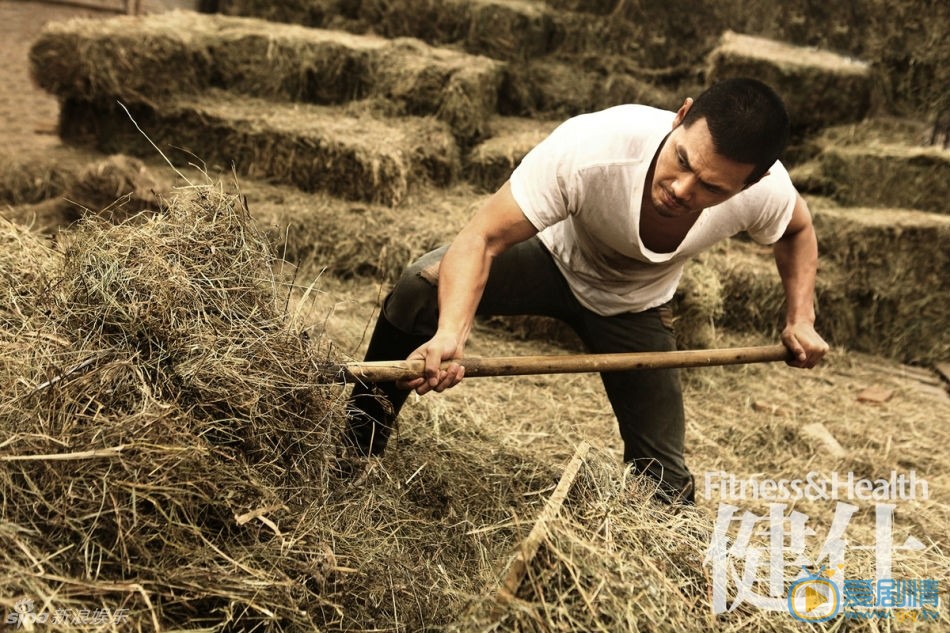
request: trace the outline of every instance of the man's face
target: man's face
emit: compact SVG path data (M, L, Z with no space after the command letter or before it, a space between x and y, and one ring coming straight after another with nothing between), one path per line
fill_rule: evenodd
M692 101L688 99L677 115L673 130L667 138L658 155L651 189L651 199L658 213L663 216L674 217L684 216L718 204L740 192L754 169L753 165L732 161L716 152L705 118L695 121L687 128L680 124Z

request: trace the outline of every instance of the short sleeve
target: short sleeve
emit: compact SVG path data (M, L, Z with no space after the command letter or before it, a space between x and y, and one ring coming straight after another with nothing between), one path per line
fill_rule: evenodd
M537 230L541 231L565 219L579 208L583 195L582 184L577 176L575 166L578 143L573 122L569 120L561 125L527 154L512 174L510 179L512 195L526 217Z
M791 219L797 199L797 192L786 170L780 162L776 162L765 177L734 198L752 218L745 229L755 242L765 245L773 244L782 237Z

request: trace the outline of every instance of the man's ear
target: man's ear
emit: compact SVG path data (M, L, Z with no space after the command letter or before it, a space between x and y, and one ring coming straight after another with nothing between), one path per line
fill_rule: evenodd
M682 105L677 112L673 122L673 128L675 128L681 124L687 113L691 107L693 103L693 99L691 97L687 97L684 101Z

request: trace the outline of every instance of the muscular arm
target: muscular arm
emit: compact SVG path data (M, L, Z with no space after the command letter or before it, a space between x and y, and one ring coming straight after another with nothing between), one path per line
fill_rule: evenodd
M426 376L404 384L422 394L430 390L441 391L458 383L464 377L464 367L454 362L446 371L439 368L442 361L461 358L464 346L472 327L476 310L482 295L493 259L513 245L533 236L537 231L524 215L511 193L510 184L506 183L483 204L452 242L440 264L438 288L439 298L439 321L437 331L433 338L412 353L408 359L426 359Z
M815 313L813 298L818 261L817 239L809 210L803 198L799 195L789 224L782 238L777 241L773 248L774 255L785 292L787 305L786 324L782 334L783 343L792 351L795 359L788 364L799 367L808 368L814 367L828 351L828 345L814 329Z

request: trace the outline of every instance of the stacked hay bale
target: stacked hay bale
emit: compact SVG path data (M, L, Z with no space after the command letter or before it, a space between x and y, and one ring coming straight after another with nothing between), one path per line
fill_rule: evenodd
M728 31L723 34L718 46L709 54L707 80L711 82L732 77L756 77L774 87L786 103L794 129L801 133L829 126L863 119L870 110L872 78L870 66L866 63L829 52L794 46L765 38L748 36Z
M946 44L950 30L950 7L946 3L927 0L912 2L901 0L846 0L838 2L816 3L810 0L790 0L777 4L738 2L729 10L733 29L799 45L823 48L863 59L871 64L878 78L875 90L888 111L927 119L950 105L950 95L946 88L950 80L950 48Z
M199 93L212 86L245 95L273 100L333 104L374 97L387 100L395 114L434 115L448 123L461 141L470 142L487 133L486 121L494 111L502 65L486 58L430 47L420 42L404 41L270 23L262 20L172 11L143 17L120 17L108 20L76 20L48 26L31 49L31 61L38 84L58 96L88 100L110 97L136 103L152 104L165 97Z
M423 181L443 185L453 181L459 170L459 142L464 146L488 134L489 116L494 112L501 75L498 64L487 59L433 49L418 42L386 40L286 26L275 30L264 21L173 12L144 18L74 21L49 27L33 47L30 55L36 81L62 99L61 135L75 142L92 143L104 151L143 154L154 151L114 102L121 101L156 143L184 148L168 154L182 165L197 158L226 166L233 162L241 173L279 179L308 190L325 189L345 197L396 204ZM368 99L364 105L340 109L339 104ZM314 102L323 106L294 104L287 101Z
M467 180L484 192L494 192L506 182L528 152L555 129L557 122L548 122L512 117L500 117L494 121L495 136L482 142L473 149L466 158L465 172Z
M933 115L947 107L946 85L950 76L950 48L946 47L950 10L945 3L931 1L859 0L817 4L810 0L792 0L776 5L765 3L752 5L741 0L725 0L721 2L672 4L661 0L549 0L544 3L494 1L496 28L502 33L528 33L521 41L504 41L484 50L472 47L477 40L467 37L474 27L471 17L487 4L483 1L441 3L424 0L384 3L377 0L297 0L279 5L258 0L221 0L221 10L230 13L357 32L378 31L393 36L412 36L438 43L455 42L476 53L518 60L529 45L568 60L573 56L618 54L648 69L696 69L699 59L713 49L722 31L729 30L839 52L869 61L879 73L881 97L888 107L903 113Z
M830 185L829 194L838 202L844 205L918 209L935 213L950 214L950 152L940 149L894 145L874 147L826 147L818 158L822 180Z
M166 153L177 165L195 161L196 156L219 170L229 165L252 178L269 178L310 191L325 191L344 198L394 205L425 183L448 185L459 171L458 148L448 131L428 120L414 118L401 120L397 127L368 113L345 114L325 106L276 104L265 100L248 98L237 100L224 91L210 90L199 96L178 98L157 108L137 104L126 109L116 103L104 102L68 101L63 105L61 133L68 140L94 143L102 152L147 155L156 151L150 142L172 148ZM148 130L148 139L138 129Z
M520 116L568 117L626 103L636 103L672 109L678 105L676 97L670 89L656 85L642 78L622 60L615 58L588 60L584 63L543 58L518 64L511 64L508 68L498 109L504 114Z
M812 159L797 169L793 176L805 191L814 191L830 197L840 204L850 206L916 209L937 213L950 214L950 153L941 148L924 146L930 141L926 122L881 118L828 128L809 141Z
M841 301L828 313L840 319L852 318L855 324L853 334L843 339L849 347L911 362L928 364L941 361L950 355L950 302L946 290L950 285L950 216L911 210L858 208L840 208L820 206L815 209L816 229L821 237L822 255L841 271L840 284L847 301Z

